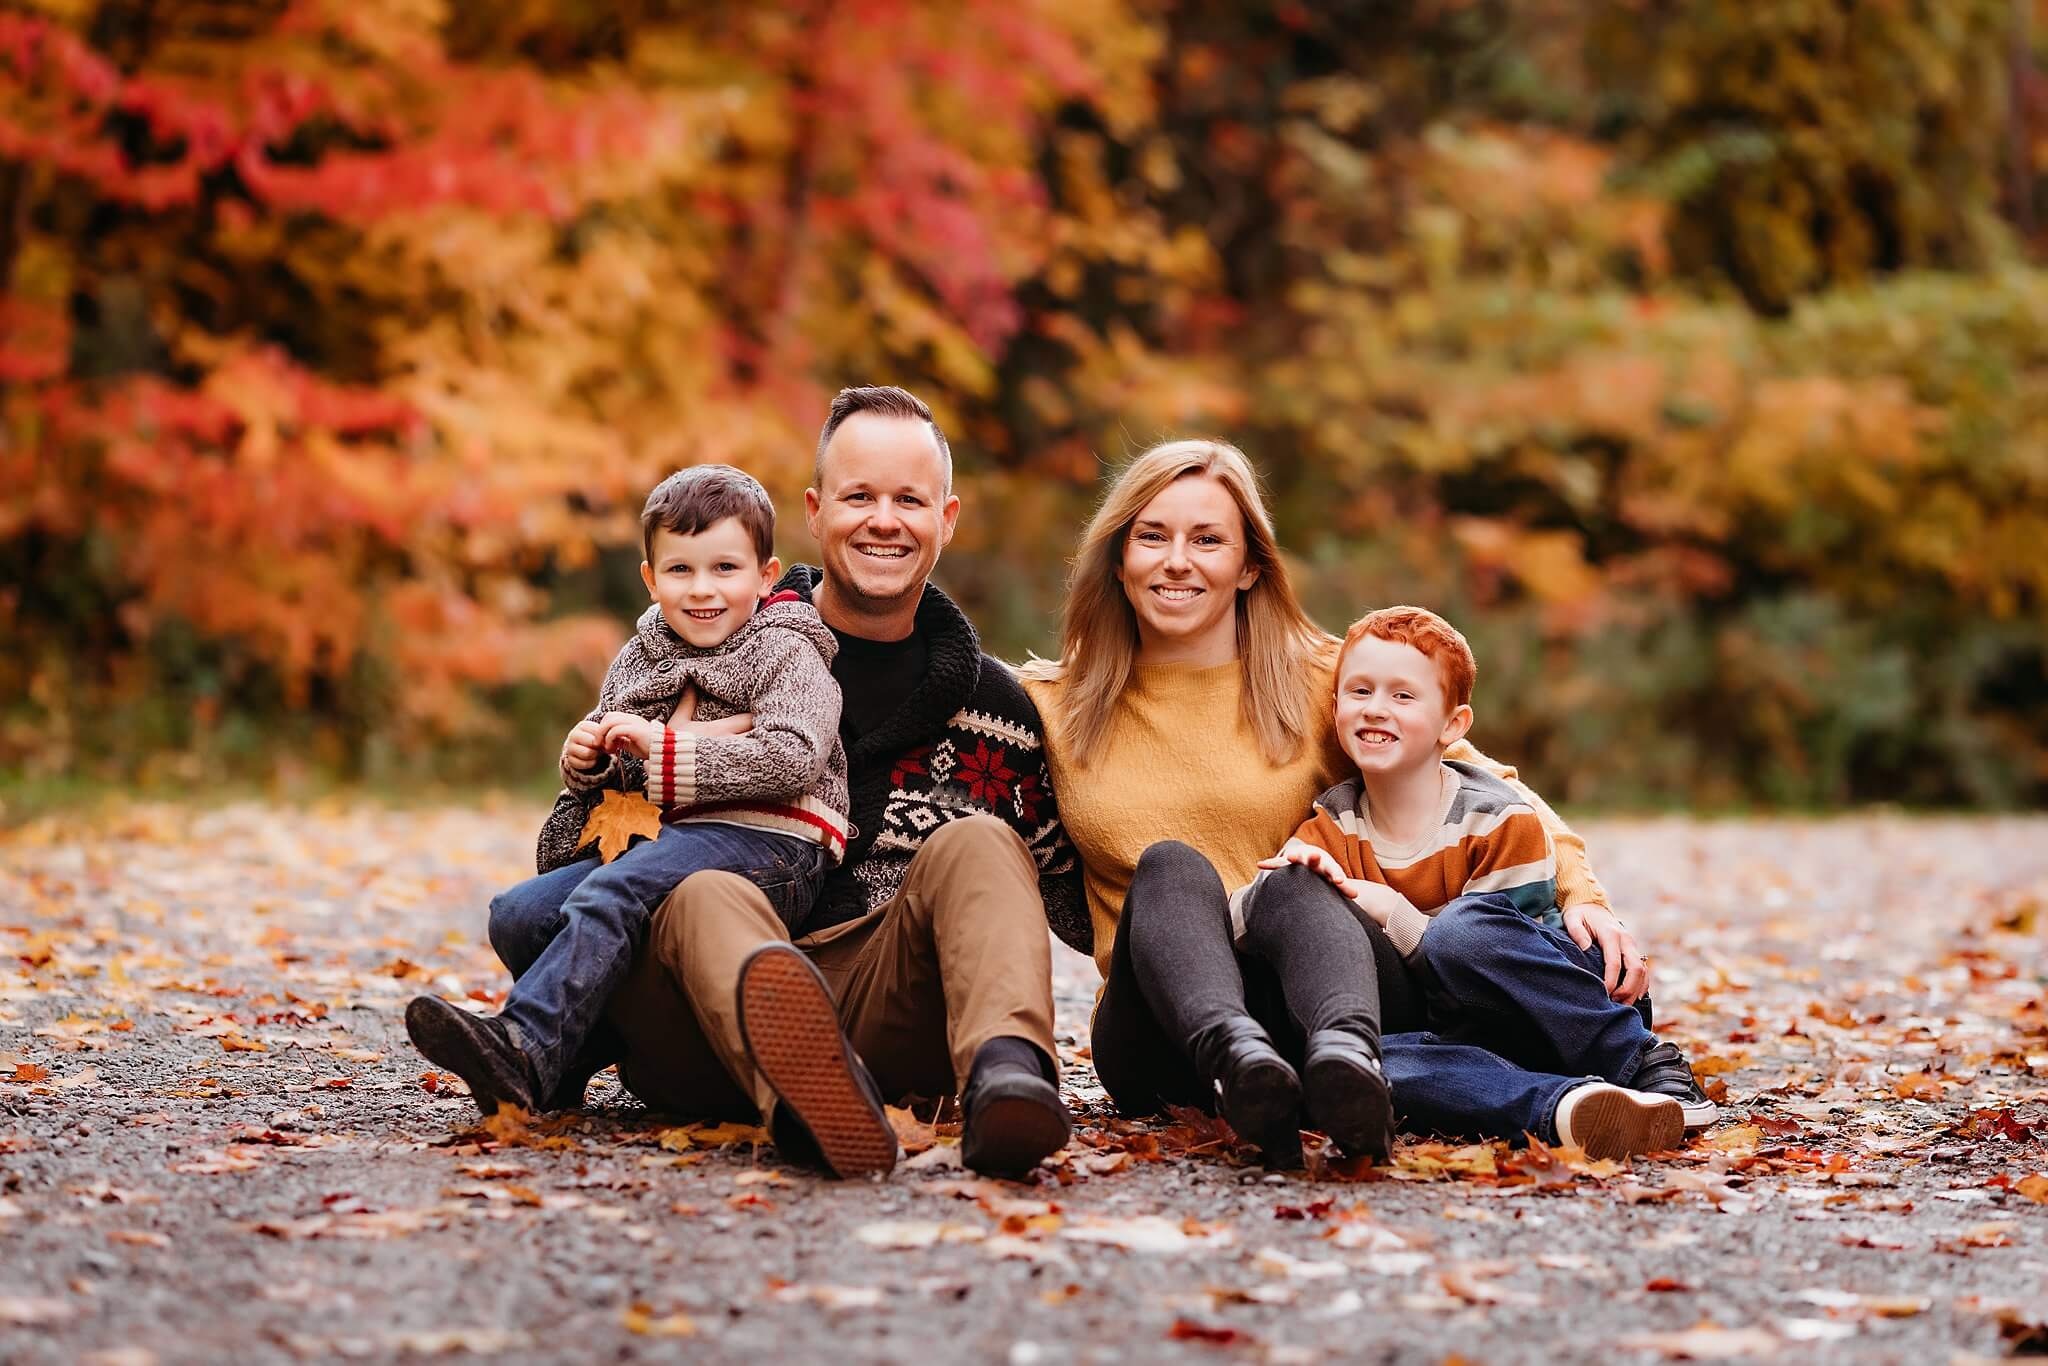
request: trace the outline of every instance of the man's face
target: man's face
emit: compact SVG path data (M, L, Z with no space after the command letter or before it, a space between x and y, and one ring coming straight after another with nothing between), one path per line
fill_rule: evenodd
M960 501L945 491L945 466L930 425L919 419L858 412L836 430L824 454L820 487L805 491L806 520L820 547L824 575L834 593L877 606L916 600L955 527Z

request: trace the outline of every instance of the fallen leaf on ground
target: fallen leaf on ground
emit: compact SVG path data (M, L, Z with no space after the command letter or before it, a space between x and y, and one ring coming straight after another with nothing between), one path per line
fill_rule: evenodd
M628 1308L623 1317L624 1326L628 1331L641 1336L676 1338L695 1336L697 1326L687 1314L676 1312L658 1318L654 1316L651 1307L643 1303L637 1303Z
M1252 1341L1250 1335L1234 1327L1208 1325L1184 1318L1176 1318L1166 1334L1169 1340L1197 1342L1219 1346L1231 1346Z
M1657 1352L1671 1359L1696 1360L1714 1360L1773 1354L1784 1343L1772 1333L1757 1329L1724 1329L1706 1322L1693 1328L1677 1332L1632 1335L1618 1339L1616 1345L1626 1350Z

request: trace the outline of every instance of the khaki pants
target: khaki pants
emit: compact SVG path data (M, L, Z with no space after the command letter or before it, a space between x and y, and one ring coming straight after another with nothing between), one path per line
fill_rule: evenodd
M913 858L897 896L865 916L793 941L819 969L837 1001L839 1020L886 1097L950 1095L965 1084L976 1050L996 1036L1021 1036L1054 1058L1049 940L1034 861L1017 833L995 817L975 815L950 822L934 833ZM651 1106L677 1114L738 1118L768 1114L775 1097L748 1061L738 1026L737 987L740 966L754 949L789 936L760 890L737 874L709 870L687 877L656 911L645 949L608 1012L627 1046L619 1071L626 1086Z

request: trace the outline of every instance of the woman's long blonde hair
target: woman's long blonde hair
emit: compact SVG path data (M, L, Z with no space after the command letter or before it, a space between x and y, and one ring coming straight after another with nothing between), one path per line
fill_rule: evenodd
M1063 693L1056 722L1077 766L1085 766L1108 733L1117 700L1130 679L1140 642L1136 616L1118 577L1129 532L1142 509L1175 480L1196 475L1213 477L1231 494L1246 527L1247 566L1259 570L1253 585L1239 592L1235 608L1237 655L1242 677L1241 712L1268 760L1279 765L1295 759L1313 731L1314 705L1309 695L1319 646L1333 639L1307 616L1293 591L1250 463L1239 449L1218 440L1190 439L1161 443L1140 454L1118 473L1080 540L1069 578L1058 661L1032 660L1023 667L1025 677L1061 681Z

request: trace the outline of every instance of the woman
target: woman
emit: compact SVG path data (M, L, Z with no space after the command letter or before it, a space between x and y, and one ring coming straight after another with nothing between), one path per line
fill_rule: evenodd
M1554 1133L1559 1099L1586 1079L1530 1074L1483 1049L1408 1033L1382 1041L1381 1031L1420 1029L1423 1005L1385 932L1364 926L1320 875L1297 865L1268 878L1245 925L1246 956L1234 950L1226 891L1248 883L1347 764L1332 732L1332 676L1339 642L1312 623L1295 598L1248 461L1228 444L1199 440L1164 443L1140 455L1117 478L1081 540L1064 615L1060 660L1027 664L1024 682L1045 721L1048 762L1066 828L1083 860L1097 965L1105 979L1091 1031L1095 1067L1109 1094L1126 1113L1149 1113L1170 1102L1213 1108L1219 1090L1226 1119L1274 1165L1298 1165L1300 1111L1351 1153L1384 1157L1392 1138L1390 1080L1412 1122L1445 1132ZM1556 843L1560 900L1624 953L1639 985L1633 942L1613 933L1580 841L1528 793ZM1511 776L1462 741L1449 754Z

